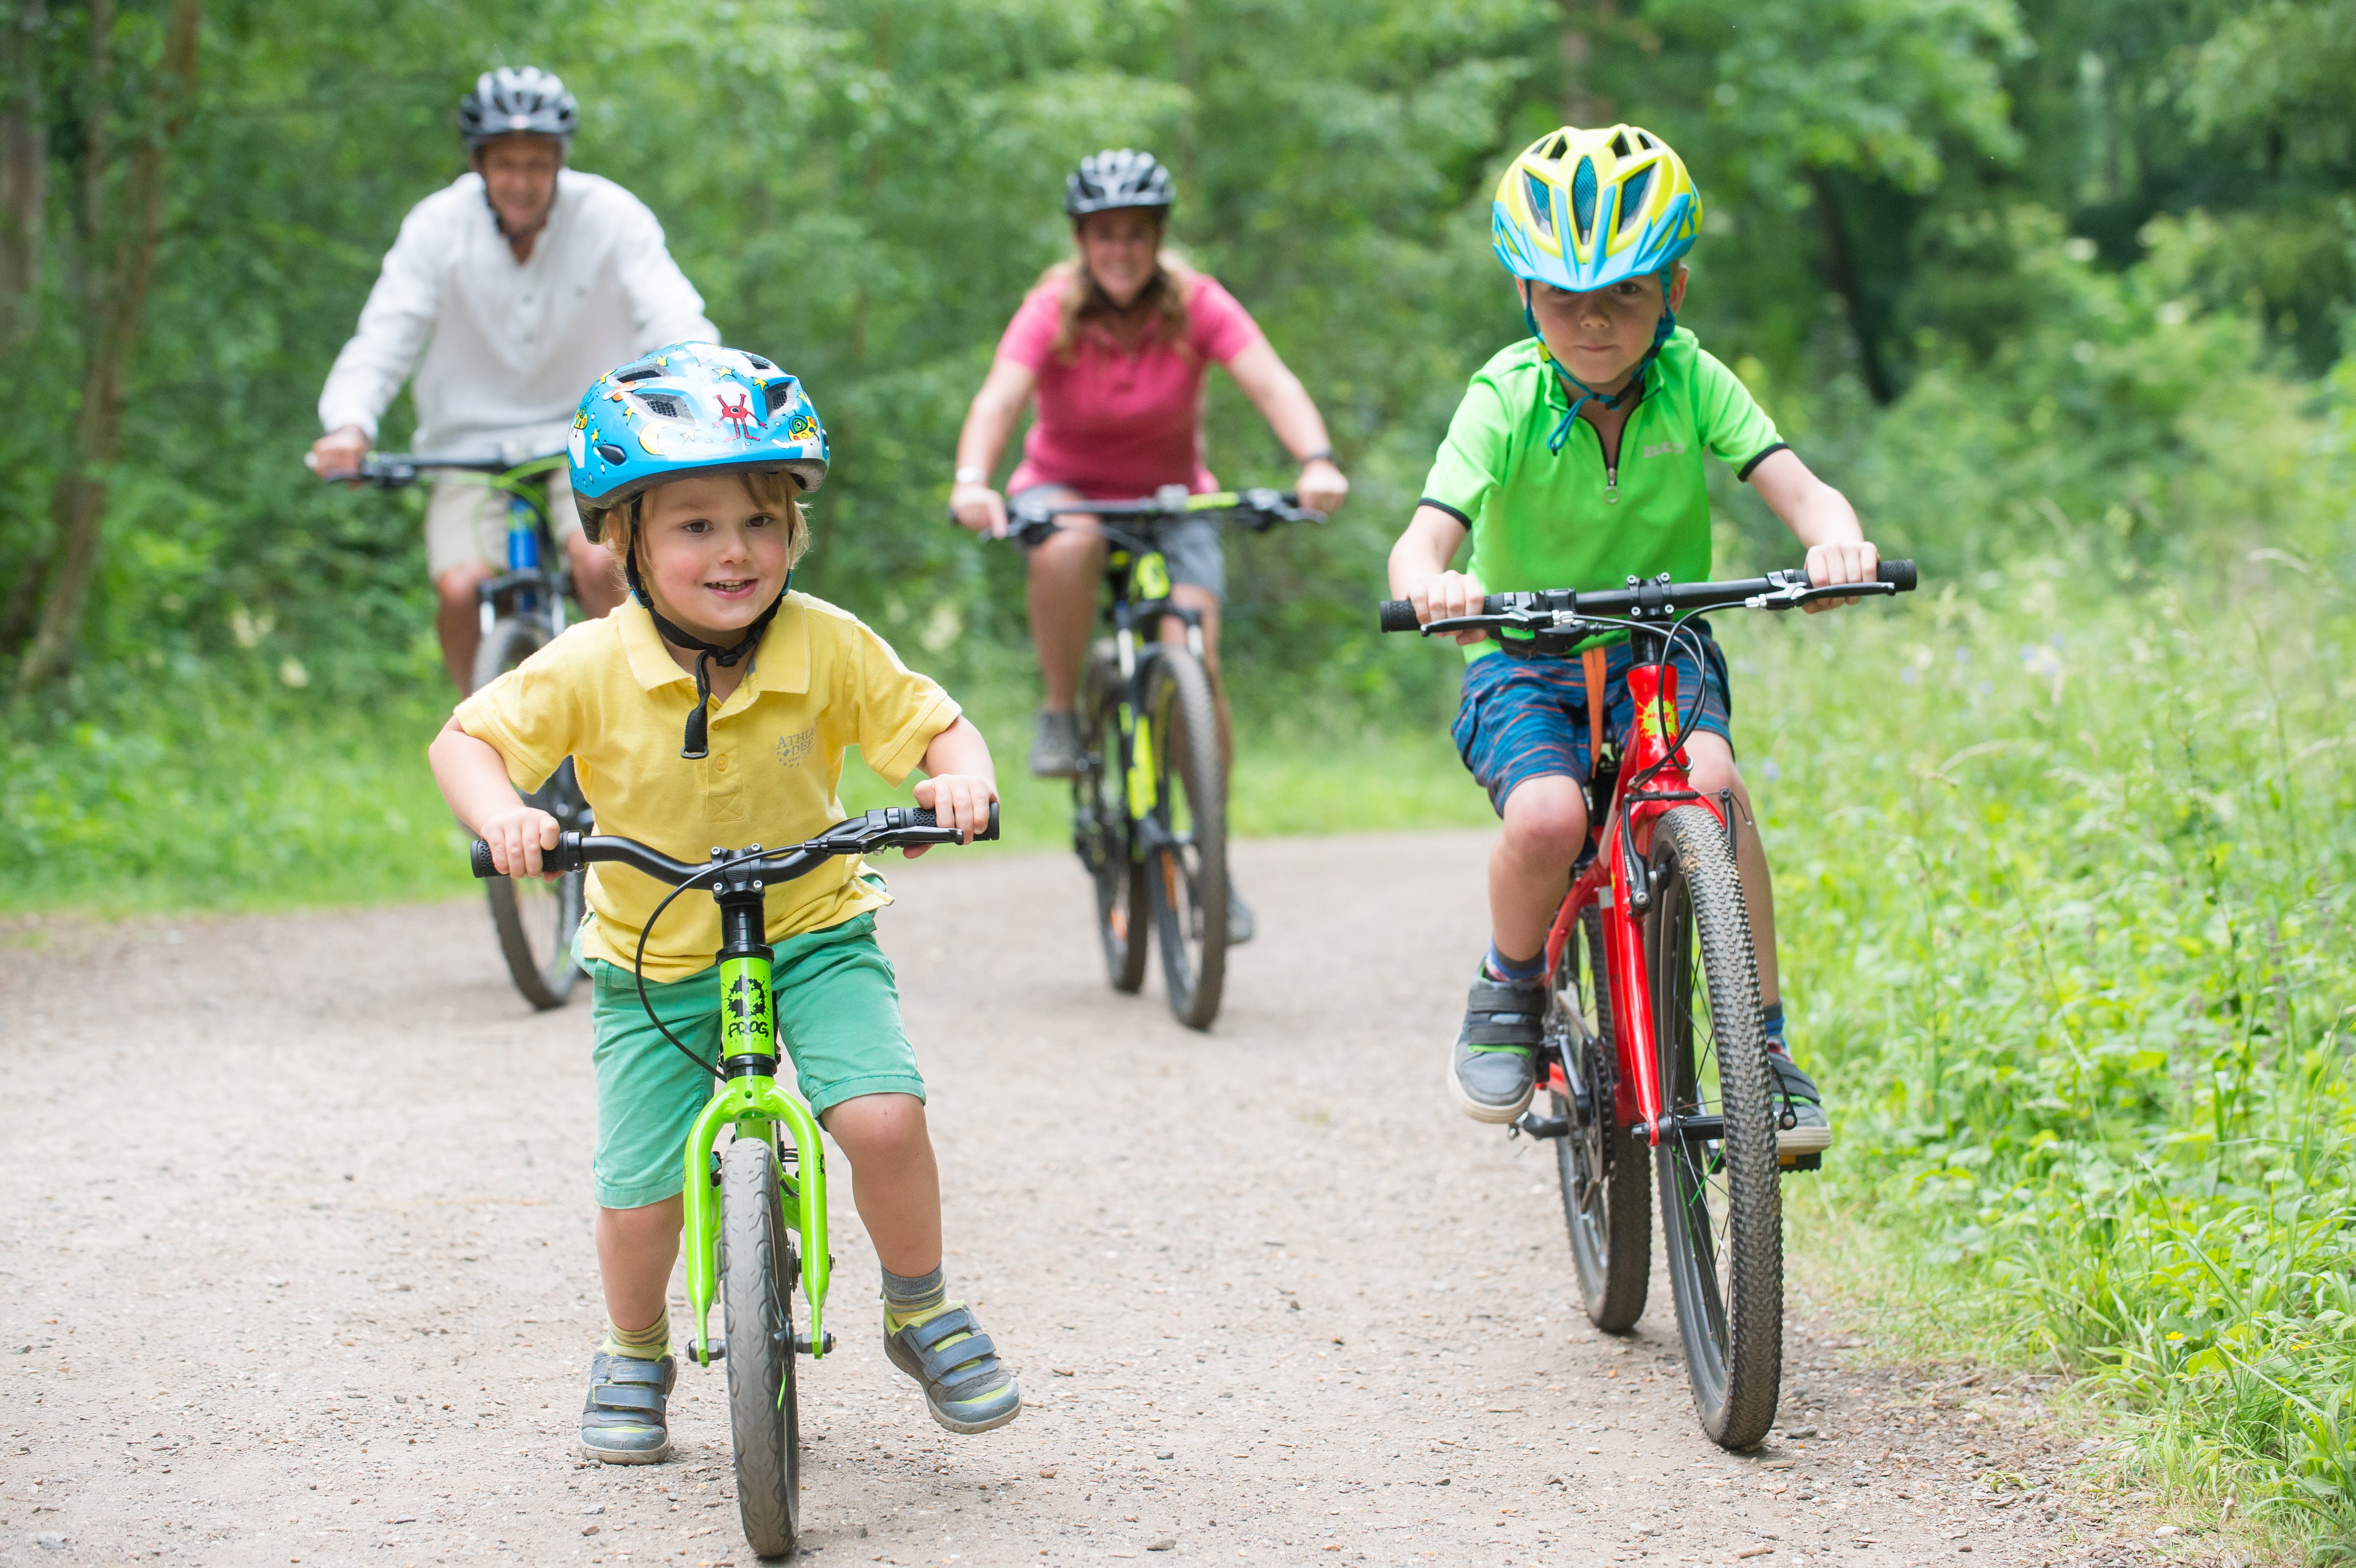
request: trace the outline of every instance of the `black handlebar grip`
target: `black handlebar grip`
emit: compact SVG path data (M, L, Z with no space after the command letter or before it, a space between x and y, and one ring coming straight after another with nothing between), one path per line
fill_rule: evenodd
M1421 624L1412 603L1402 601L1385 601L1380 607L1379 629L1385 633L1416 631Z
M926 808L916 807L909 809L906 826L911 828L937 827L937 820L935 812Z
M1878 581L1892 585L1899 592L1912 592L1917 588L1917 572L1915 561L1910 560L1880 561L1878 570Z
M990 805L988 824L985 829L975 836L977 841L991 841L998 839L1000 833L1000 802L994 801Z
M472 873L477 879L490 879L498 875L494 863L490 848L487 842L479 838L472 840L470 850L470 859Z

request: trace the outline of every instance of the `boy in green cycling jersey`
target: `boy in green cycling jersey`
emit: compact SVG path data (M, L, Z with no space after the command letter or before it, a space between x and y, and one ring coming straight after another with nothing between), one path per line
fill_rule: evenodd
M1737 469L1802 542L1816 584L1872 581L1879 560L1847 499L1807 470L1736 378L1674 321L1687 283L1681 259L1700 230L1700 197L1678 155L1652 133L1625 124L1601 130L1558 129L1530 145L1505 175L1492 209L1495 251L1515 282L1531 336L1495 355L1472 379L1429 475L1421 505L1389 556L1389 585L1426 621L1481 612L1486 592L1619 588L1631 577L1703 581L1711 575L1711 529L1702 457L1706 449ZM1589 703L1601 701L1616 734L1630 723L1625 640L1608 650L1604 692L1589 693L1580 663L1532 657L1475 631L1458 635L1468 663L1454 737L1465 763L1488 791L1504 827L1488 859L1492 934L1451 1057L1449 1083L1455 1101L1477 1121L1514 1122L1532 1100L1545 1004L1544 941L1588 832ZM1734 763L1724 662L1703 629L1697 651L1681 645L1673 658L1689 720L1686 751L1694 788L1709 795L1731 790L1738 817L1738 859L1755 940L1770 1056L1788 1113L1778 1144L1786 1155L1819 1152L1833 1141L1819 1092L1789 1054L1780 999L1770 882L1747 792ZM1469 531L1473 548L1468 572L1450 569Z
M824 479L827 439L797 379L760 357L703 344L679 344L618 368L589 389L573 423L572 481L588 538L610 550L631 597L607 617L578 624L460 705L430 752L444 796L508 875L535 874L560 833L555 818L519 801L571 757L600 828L693 863L715 846L798 842L844 819L836 791L848 745L892 783L922 767L915 798L952 829L984 827L997 790L986 741L937 684L909 670L855 617L787 588L809 531L797 495ZM772 947L778 1040L790 1052L802 1096L851 1163L855 1201L882 1264L886 1356L922 1385L933 1417L953 1432L980 1433L1015 1419L1022 1396L969 1308L946 1298L938 1172L924 1115L925 1087L902 1021L893 970L873 938L874 911L890 900L863 865L838 858L768 892L764 939ZM712 1090L712 1074L673 1050L642 1009L631 968L640 949L653 1011L708 1062L719 1058L718 909L707 897L680 899L648 929L666 887L626 867L593 867L577 953L594 978L596 1243L609 1325L593 1360L580 1439L586 1456L610 1463L655 1463L669 1453L665 1400L675 1378L666 1300L682 1230L682 1149Z

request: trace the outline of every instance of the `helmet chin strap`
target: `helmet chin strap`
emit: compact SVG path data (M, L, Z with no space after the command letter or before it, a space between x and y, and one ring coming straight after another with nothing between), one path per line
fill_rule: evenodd
M1541 353L1569 389L1576 389L1577 396L1547 441L1549 455L1558 455L1580 408L1589 400L1597 400L1604 410L1617 410L1622 402L1641 393L1647 370L1676 330L1675 312L1666 302L1670 271L1665 268L1660 275L1663 287L1664 307L1652 343L1619 392L1608 395L1573 377L1549 351L1535 319L1530 281L1522 280L1526 325L1539 346Z
M656 609L636 566L636 530L625 560L626 576L631 594L650 614L660 635L674 645L698 651L694 672L696 700L686 722L680 756L683 760L701 760L708 755L709 705L711 694L709 666L713 661L731 668L755 650L790 588L792 572L790 568L777 595L748 627L740 641L727 647L706 642L684 631Z

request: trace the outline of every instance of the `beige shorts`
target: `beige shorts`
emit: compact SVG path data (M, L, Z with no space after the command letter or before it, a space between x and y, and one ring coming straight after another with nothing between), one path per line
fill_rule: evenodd
M477 562L503 569L508 560L509 502L506 494L473 479L438 478L432 485L425 526L429 576L437 580L453 568ZM559 470L549 487L548 511L552 532L559 548L583 531L567 471Z

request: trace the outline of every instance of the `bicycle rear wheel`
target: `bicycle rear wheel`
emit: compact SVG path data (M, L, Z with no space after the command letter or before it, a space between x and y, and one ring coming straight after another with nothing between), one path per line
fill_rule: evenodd
M585 872L575 870L552 882L534 878L486 880L486 894L502 953L517 988L537 1009L550 1009L565 1004L581 973L572 959L572 943L585 909ZM475 685L478 689L529 657L549 640L545 624L514 615L498 620L477 651ZM567 830L589 831L593 826L569 757L542 788L525 797L528 803L552 813Z
M1765 1051L1753 946L1734 859L1719 819L1704 807L1685 805L1666 812L1655 826L1651 846L1652 908L1644 924L1656 1050L1665 1101L1671 1117L1719 1117L1714 1136L1682 1139L1665 1133L1655 1151L1668 1268L1691 1386L1702 1426L1713 1440L1730 1450L1752 1447L1769 1433L1779 1395L1783 1294L1781 1217L1773 1100Z
M718 1280L723 1316L729 1410L741 1522L752 1551L764 1557L791 1553L798 1538L798 1426L791 1292L799 1267L783 1214L777 1153L766 1137L738 1137L723 1153Z
M1199 1029L1209 1027L1220 1007L1227 947L1228 890L1226 848L1226 773L1216 725L1216 709L1207 673L1191 653L1166 645L1156 652L1144 677L1139 731L1151 737L1154 803L1139 827L1144 837L1144 866L1170 1008L1182 1023Z
M1603 957L1601 912L1591 907L1581 912L1553 981L1545 1027L1547 1056L1561 1064L1565 1089L1551 1093L1551 1115L1569 1120L1569 1131L1555 1143L1566 1221L1586 1313L1597 1328L1617 1334L1633 1327L1644 1310L1649 1285L1651 1200L1645 1148L1620 1120L1616 1106L1617 1064L1612 1009Z
M1141 987L1145 975L1151 912L1144 880L1135 857L1121 757L1120 714L1122 679L1109 643L1102 643L1092 652L1080 713L1087 727L1081 769L1075 780L1075 847L1092 879L1099 938L1110 982L1119 992L1134 993Z

